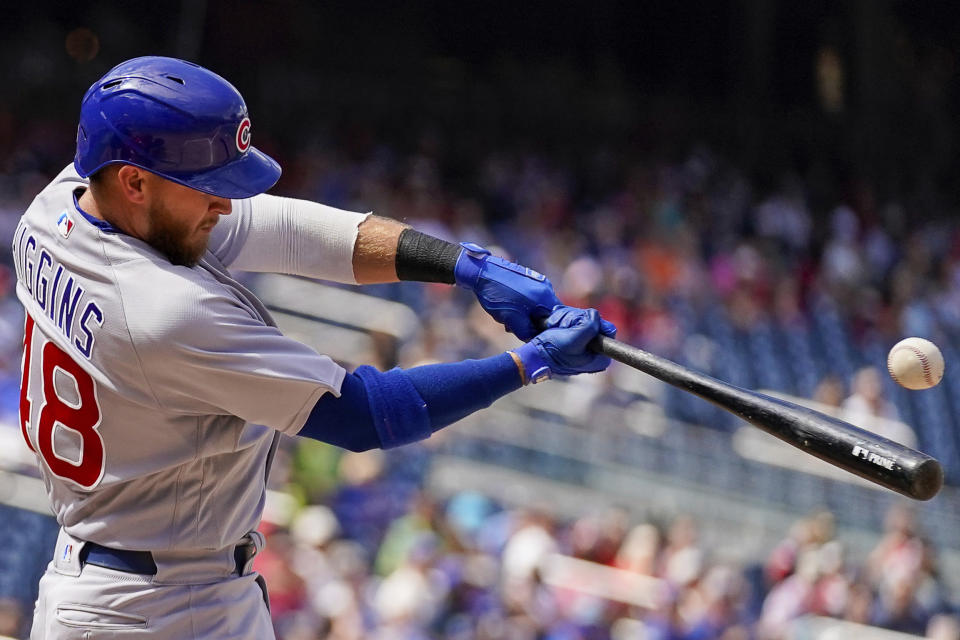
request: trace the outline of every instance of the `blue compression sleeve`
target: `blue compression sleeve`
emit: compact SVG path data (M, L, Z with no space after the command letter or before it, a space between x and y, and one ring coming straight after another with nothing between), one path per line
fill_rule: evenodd
M466 360L455 363L425 365L407 370L410 380L425 401L433 432L449 425L480 409L488 407L496 400L522 386L520 374L512 357L506 353L479 360Z
M406 370L396 368L384 373L368 366L359 367L356 372L345 376L340 397L325 393L317 403L299 434L354 451L361 451L378 447L386 449L429 437L432 433L490 404L500 397L522 386L520 375L511 356L505 353L491 358L416 367Z

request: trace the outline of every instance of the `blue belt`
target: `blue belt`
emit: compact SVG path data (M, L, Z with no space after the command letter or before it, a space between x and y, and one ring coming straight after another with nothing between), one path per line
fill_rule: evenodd
M152 555L149 551L140 551L113 549L89 541L84 544L79 555L80 565L90 564L124 572L146 575L155 575L158 570Z
M116 549L110 548L88 541L84 545L80 553L79 558L81 565L89 564L124 572L146 575L156 575L157 567L151 552ZM245 543L236 545L234 552L234 558L236 565L236 572L241 576L248 561L256 554L256 546L252 543Z

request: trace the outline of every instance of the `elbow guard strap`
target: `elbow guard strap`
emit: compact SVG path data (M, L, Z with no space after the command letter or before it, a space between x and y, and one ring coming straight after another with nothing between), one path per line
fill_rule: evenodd
M397 368L382 373L372 366L361 366L353 373L362 380L367 392L367 397L375 428L378 434L382 448L386 449L400 446L429 437L433 431L426 403L404 370Z

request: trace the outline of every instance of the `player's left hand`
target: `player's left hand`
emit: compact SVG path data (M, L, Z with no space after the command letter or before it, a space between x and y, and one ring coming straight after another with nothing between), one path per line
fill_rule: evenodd
M595 309L582 309L558 305L544 323L545 330L527 343L514 351L520 357L527 381L535 383L555 375L571 375L604 371L611 363L611 359L607 356L593 351L588 345L599 335L615 337L617 329L613 324L603 320Z
M481 305L490 315L524 342L537 335L536 321L547 318L556 306L562 304L556 295L551 283L543 274L493 255L487 250L472 243L460 243L463 248L455 267L454 274L457 285L472 290L476 295Z

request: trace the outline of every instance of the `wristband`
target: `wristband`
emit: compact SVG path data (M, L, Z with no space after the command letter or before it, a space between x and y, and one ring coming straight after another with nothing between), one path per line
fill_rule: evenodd
M535 340L532 340L513 351L519 358L523 365L524 373L524 384L536 384L552 377L552 371L546 358L541 354L540 349Z
M404 281L437 282L455 284L455 269L462 250L460 246L423 233L407 227L401 233L398 240L395 267L398 279Z
M521 380L521 386L526 386L528 383L526 372L523 362L519 355L514 351L507 351L506 353L511 357L518 370Z

